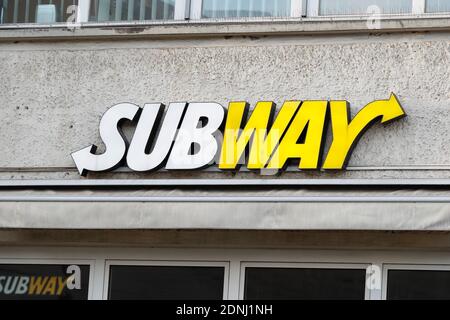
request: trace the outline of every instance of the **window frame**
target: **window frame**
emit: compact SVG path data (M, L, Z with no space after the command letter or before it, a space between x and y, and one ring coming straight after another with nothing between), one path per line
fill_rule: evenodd
M89 14L89 10L90 0L78 0L78 5L77 9L76 20L74 23L79 23L84 21L88 19ZM0 26L4 25L9 26L20 26L20 27L25 25L40 26L46 25L46 24L23 22L25 23L15 22L6 24L2 24L0 20ZM14 9L14 16L13 20L17 21L18 17L19 1L23 0L9 0L15 8ZM57 25L59 26L68 24L65 22L56 22L51 25ZM5 16L0 16L0 18L4 18ZM0 10L0 15L3 12ZM28 8L28 4L27 6L26 8ZM4 15L4 9L3 14Z
M206 21L210 20L214 21L221 20L227 20L227 18L202 18L202 10L203 0L190 0L191 4L190 9L190 13L189 18L192 20L201 20ZM284 17L278 17L278 19L295 18L300 18L305 16L306 12L307 0L291 0L291 5L290 16ZM261 19L261 17L246 17L242 19L248 20L257 19ZM277 19L272 17L265 17L271 19ZM237 19L236 17L232 19ZM179 1L181 0L176 0Z
M227 264L230 268L226 272L229 281L224 282L224 287L229 287L224 299L238 300L244 287L241 282L244 276L241 272L242 264L249 266L253 263L264 264L268 266L305 265L309 267L312 265L333 267L340 266L371 266L365 274L371 273L371 277L378 285L370 289L366 281L366 289L371 293L366 297L371 300L381 300L386 298L387 273L386 268L396 267L400 269L404 269L416 267L426 270L450 270L450 250L410 248L412 250L392 249L380 249L342 248L328 249L314 248L306 249L285 247L276 249L260 248L225 248L217 247L211 248L171 247L115 247L101 246L97 247L81 246L77 247L63 246L0 246L0 263L23 264L37 263L42 264L84 264L90 266L89 289L89 300L106 300L109 275L104 276L108 268L106 262L110 262L126 264L131 261L145 265L153 265L161 262L183 266L195 265L210 266Z
M427 1L429 0L424 0L424 9L423 9L425 14L433 16L431 15L443 15L448 14L446 15L450 14L450 8L448 11L444 11L428 12L426 10L426 1Z
M66 258L62 259L52 258L38 258L40 259L32 258L4 258L0 257L0 265L62 265L88 265L89 267L88 295L87 300L94 300L94 276L95 260L91 259L80 259Z
M335 15L320 15L320 0L308 0L307 6L308 10L307 17L333 18L342 18L363 17L367 17L371 14L357 14L341 15L343 14ZM407 16L412 17L410 16L424 15L425 13L426 0L411 0L412 4L412 8L411 12L407 13L393 14L380 14L381 17L403 17Z
M353 15L319 15L320 0L291 0L291 15L286 17L281 17L278 19L295 18L316 18L314 17L329 18L363 17L368 15L355 14ZM175 15L173 20L168 20L166 21L181 20L219 20L213 18L212 19L202 18L202 8L203 0L175 0ZM411 0L412 4L412 12L399 14L383 14L380 16L406 16L429 15L444 14L447 12L436 12L430 13L426 12L426 0ZM80 8L77 22L88 22L89 12L90 0L79 0ZM252 18L247 17L246 20L251 20ZM256 19L261 19L261 17L253 17ZM142 20L147 22L150 20ZM227 20L226 18L220 20Z
M228 300L230 271L230 263L227 261L214 261L192 260L106 260L105 263L104 278L103 299L108 301L109 297L110 275L111 266L128 266L132 267L139 266L176 267L223 267L224 269L223 296L223 300Z
M74 23L60 22L52 24L16 23L0 24L0 29L5 27L10 28L31 28L54 27L79 27L82 25L88 27L112 26L116 25L127 26L161 24L175 24L186 21L201 22L216 22L257 21L286 20L293 19L300 20L304 19L309 20L319 19L324 21L337 19L344 20L359 19L369 17L370 15L353 14L347 15L319 15L320 0L291 0L291 14L286 17L246 17L241 19L237 18L202 18L202 4L203 0L175 0L174 19L168 20L153 20L109 21L99 22L89 21L89 17L91 0L78 0L78 7L77 18ZM380 18L396 18L400 17L407 18L417 18L441 16L446 17L450 16L450 11L436 12L426 12L426 0L411 0L412 4L412 9L410 13L392 14L381 14ZM18 0L9 0L16 4Z
M154 22L169 21L184 20L189 19L188 4L190 0L175 0L174 17L173 19L163 20L116 20L96 22L94 21L89 21L90 9L91 4L92 0L79 0L79 5L77 18L77 23L85 23L102 25L106 24L115 23L127 24L148 23Z
M365 284L365 293L364 300L371 300L371 291L367 284L367 280L370 275L370 267L373 266L369 263L351 263L353 262L343 263L327 262L323 263L311 262L258 262L254 261L250 262L246 262L242 261L241 265L239 289L239 300L244 300L246 272L246 268L281 268L304 269L354 269L359 270L363 269L366 271Z
M414 271L418 270L427 271L450 271L450 264L418 264L410 263L412 264L404 263L387 263L383 264L382 275L382 300L387 300L388 270L395 270Z

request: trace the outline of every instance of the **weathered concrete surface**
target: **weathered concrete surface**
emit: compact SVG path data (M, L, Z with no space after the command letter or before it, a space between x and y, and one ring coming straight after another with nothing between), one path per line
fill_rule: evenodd
M450 33L438 33L380 35L302 36L250 38L237 37L209 39L73 42L0 43L0 113L2 120L0 141L1 151L0 160L1 178L78 178L70 153L92 143L99 145L98 126L102 113L113 104L126 101L142 105L147 102L196 101L216 101L225 105L231 100L247 100L251 103L261 100L273 100L279 104L288 99L346 99L351 103L353 115L370 100L389 98L390 92L396 92L409 117L386 126L378 125L369 130L363 137L354 152L349 165L360 170L338 173L330 173L326 176L355 178L412 177L450 177ZM317 173L289 174L297 176L314 177L326 175ZM122 172L121 177L137 177Z
M54 41L66 39L102 39L106 37L112 39L148 39L173 38L192 38L197 37L250 35L254 36L271 35L293 35L306 34L313 35L343 33L354 33L407 32L449 31L450 26L449 14L444 13L440 14L426 15L419 16L380 16L377 29L373 29L373 23L365 17L358 17L344 16L338 17L276 18L266 17L230 19L190 20L123 21L82 23L81 25L66 24L62 23L51 25L22 24L16 25L0 25L1 34L0 41L19 41L28 40L35 41L50 40Z

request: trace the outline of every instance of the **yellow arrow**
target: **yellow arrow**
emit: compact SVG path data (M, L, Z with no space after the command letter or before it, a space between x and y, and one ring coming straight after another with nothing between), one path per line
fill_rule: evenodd
M388 100L378 100L370 103L360 110L349 124L350 117L348 101L330 101L330 108L332 124L333 140L327 156L322 168L325 169L342 169L345 167L352 150L360 137L371 124L381 117L381 123L386 123L407 116L400 104L396 96L392 93Z

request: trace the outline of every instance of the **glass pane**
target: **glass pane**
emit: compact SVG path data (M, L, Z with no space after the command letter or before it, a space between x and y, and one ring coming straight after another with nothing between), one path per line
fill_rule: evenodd
M416 299L450 299L450 271L413 270L388 270L387 297L388 300Z
M261 299L266 300L289 299L317 299L321 300L330 299L355 299L363 300L365 297L365 285L366 271L363 269L326 269L304 268L246 268L245 277L245 287L244 298L250 300L256 300Z
M0 23L40 23L49 24L59 22L75 22L76 13L76 9L74 6L78 4L78 0L4 0L0 0Z
M115 300L128 299L155 300L223 300L224 276L224 267L189 267L155 266L111 266L110 270L109 291L109 299Z
M363 15L368 13L368 9L372 6L376 6L379 8L379 12L383 14L391 14L412 13L412 0L394 0L396 1L388 0L320 0L319 15ZM373 12L372 8L369 12Z
M450 12L450 0L426 0L426 12L431 12L429 13L438 12Z
M169 20L174 19L175 5L175 0L91 0L90 12L90 16L89 20L98 22L115 21L149 20Z
M64 265L2 264L0 267L0 300L87 300L89 287L89 274L90 270L88 265Z
M222 18L245 17L286 17L290 16L291 0L203 0L202 15L203 18Z

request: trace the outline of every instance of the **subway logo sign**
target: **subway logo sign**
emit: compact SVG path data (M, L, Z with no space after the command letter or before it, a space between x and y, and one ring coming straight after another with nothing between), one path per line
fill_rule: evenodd
M88 298L89 290L89 283L90 265L32 264L0 264L0 300L84 300Z
M101 138L106 148L103 153L97 154L95 145L91 145L71 154L81 176L91 171L96 172L108 171L126 165L133 171L142 172L152 171L164 168L168 170L194 170L216 165L221 170L237 170L242 166L252 170L282 170L294 162L299 170L340 170L345 169L352 151L362 134L376 121L384 124L407 116L395 94L391 94L389 99L374 101L364 106L352 119L348 101L296 100L284 102L277 113L275 103L267 101L257 102L252 111L248 103L241 101L231 101L226 109L218 103L211 102L193 103L170 103L167 107L160 103L145 104L142 108L132 103L120 103L109 108L101 118L99 130ZM132 137L129 142L122 130L122 124L128 120L136 126ZM332 140L325 155L324 144L329 124L331 126Z

